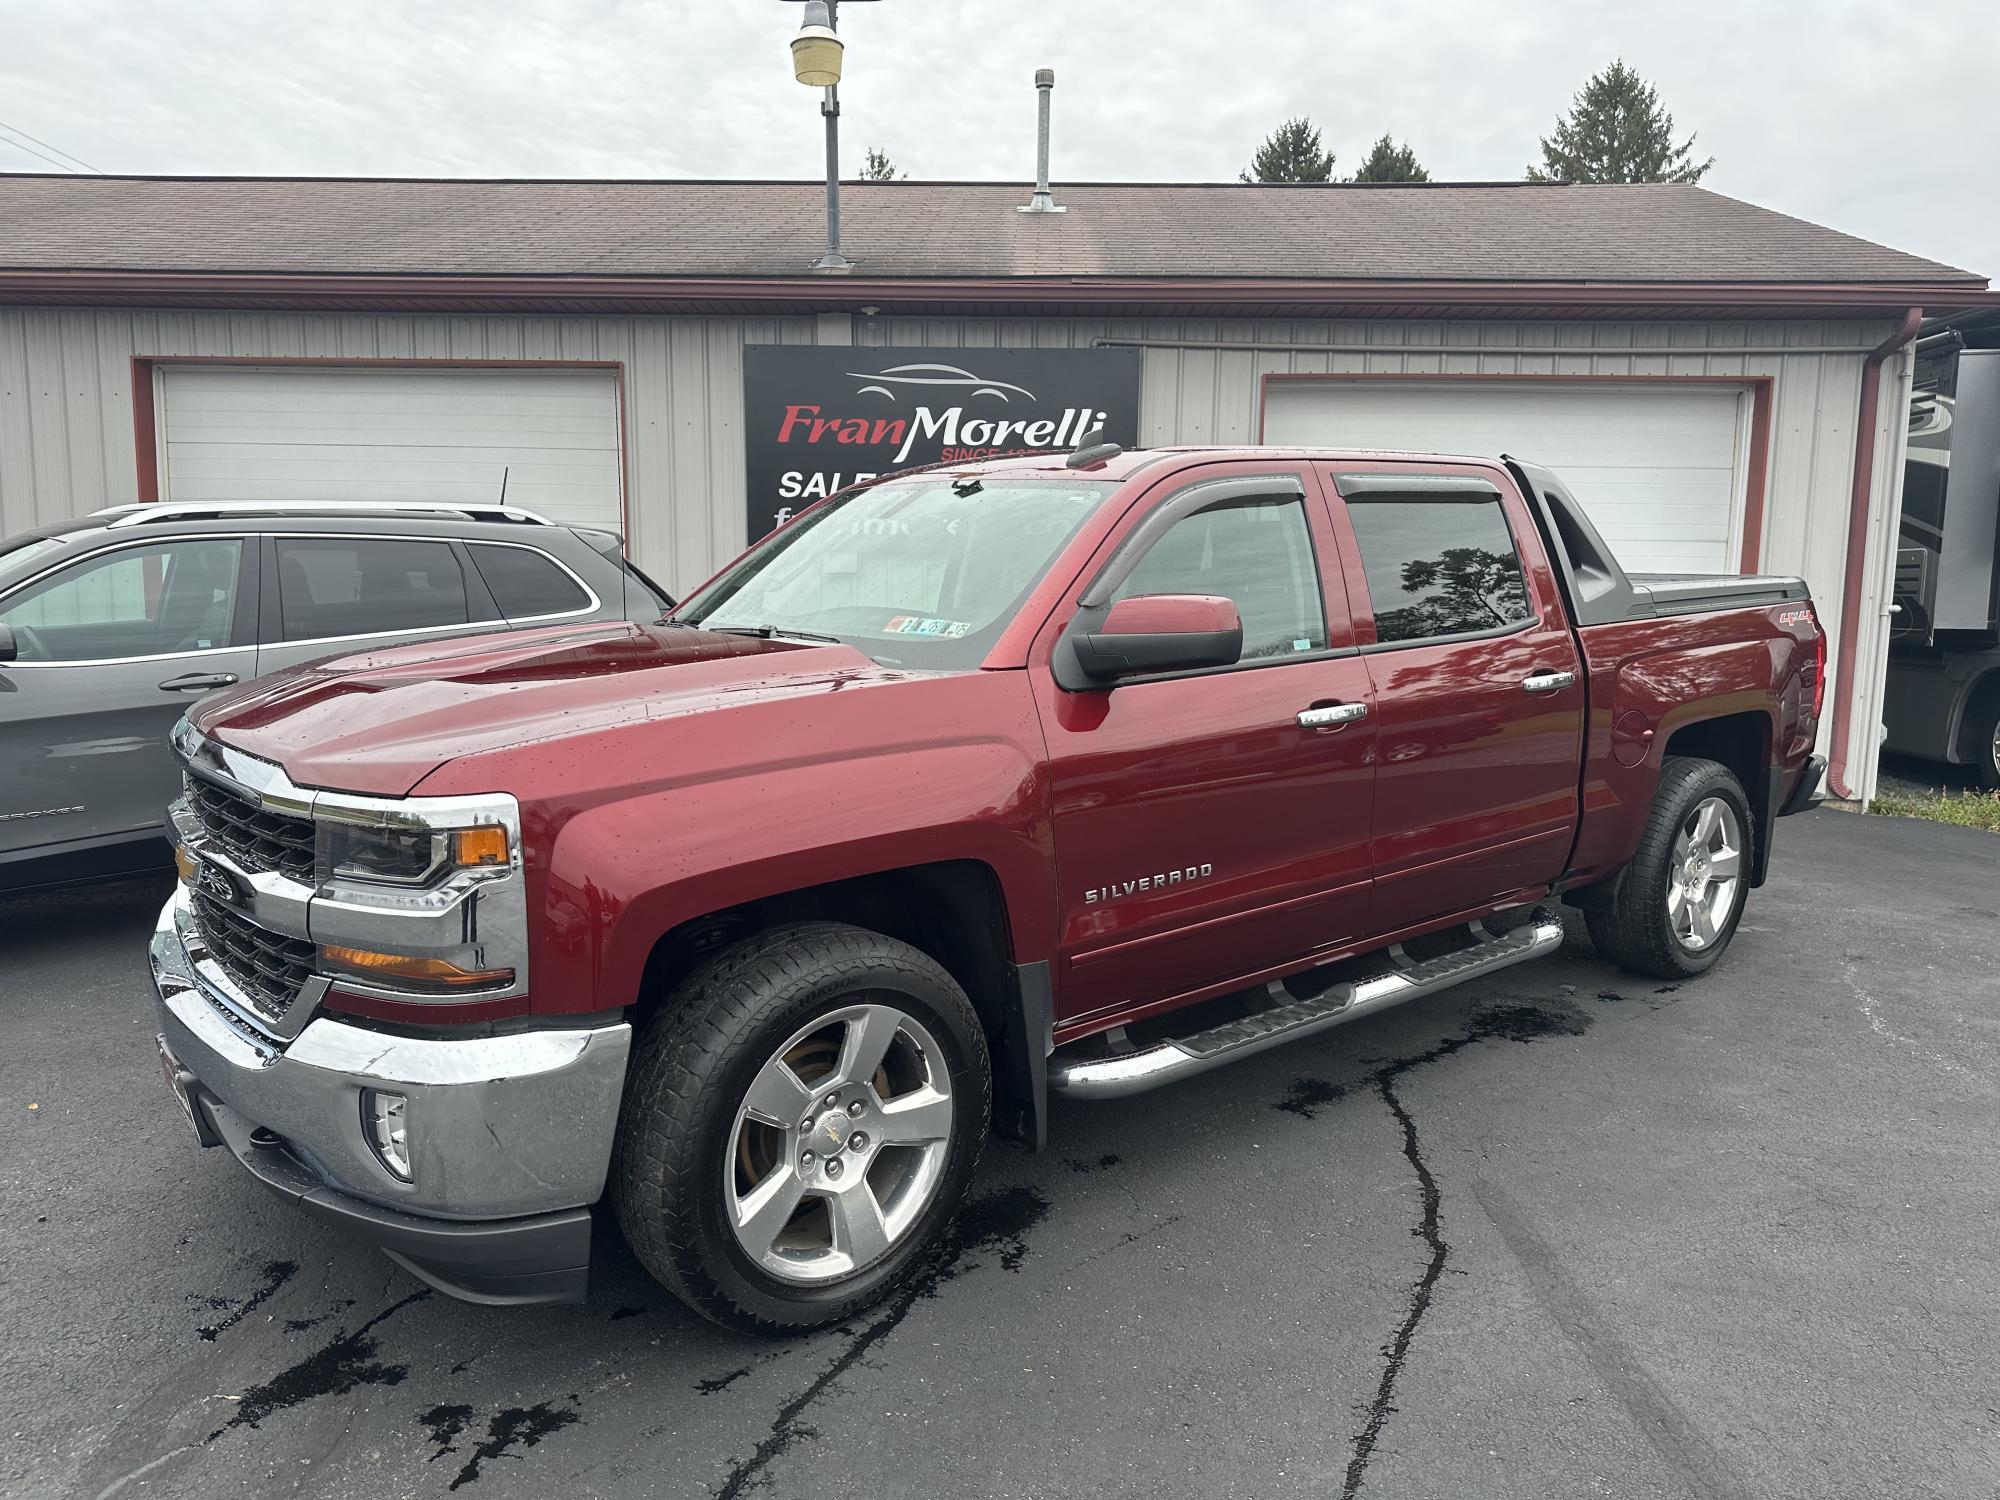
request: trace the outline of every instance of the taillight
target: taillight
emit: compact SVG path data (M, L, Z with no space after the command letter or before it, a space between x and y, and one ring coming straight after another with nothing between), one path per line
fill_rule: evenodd
M1815 632L1814 686L1812 708L1813 716L1816 720L1821 714L1825 696L1828 649L1827 636L1817 617L1816 609L1811 609L1811 617Z

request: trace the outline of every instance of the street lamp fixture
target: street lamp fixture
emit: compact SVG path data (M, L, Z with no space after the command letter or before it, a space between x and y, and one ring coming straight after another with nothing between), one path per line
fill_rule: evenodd
M803 23L791 43L795 78L801 84L813 87L833 87L839 83L844 46L831 24L831 12L824 0L814 0L805 7Z
M820 271L846 271L853 265L842 255L840 245L838 135L839 104L837 86L841 78L844 46L837 33L838 0L804 0L802 23L791 44L795 78L799 83L822 90L821 112L825 122L826 164L827 249L811 268Z

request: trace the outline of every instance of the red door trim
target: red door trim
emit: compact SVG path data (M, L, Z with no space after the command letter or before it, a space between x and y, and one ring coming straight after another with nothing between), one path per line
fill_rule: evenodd
M159 366L193 365L288 366L366 368L602 369L614 373L618 425L621 534L630 542L630 465L625 362L617 360L360 357L326 356L135 355L130 359L138 499L145 504L159 501L160 459L157 441L154 369Z
M1752 405L1740 566L1745 573L1760 570L1766 503L1774 377L1767 374L1724 375L1511 373L1507 372L1350 372L1265 372L1260 380L1257 442L1263 443L1270 385L1277 382L1427 382L1437 384L1477 384L1497 382L1520 384L1657 384L1731 387L1751 393ZM1551 348L1553 354L1572 352L1612 353L1616 350L1567 351Z

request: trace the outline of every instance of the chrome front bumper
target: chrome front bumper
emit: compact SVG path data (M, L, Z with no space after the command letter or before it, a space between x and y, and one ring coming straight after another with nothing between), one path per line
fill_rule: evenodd
M243 1021L227 990L228 979L202 953L185 888L179 888L162 912L150 948L164 1042L184 1070L234 1115L281 1138L287 1151L334 1192L409 1215L456 1221L508 1219L580 1208L601 1196L607 1172L632 1034L627 1024L451 1040L398 1036L316 1015L288 1042L267 1036ZM406 1099L412 1180L402 1182L378 1159L364 1132L361 1096L365 1088L402 1094Z

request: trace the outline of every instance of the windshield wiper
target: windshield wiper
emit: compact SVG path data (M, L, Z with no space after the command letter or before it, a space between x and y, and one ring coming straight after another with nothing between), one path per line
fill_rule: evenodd
M837 644L843 643L837 636L769 624L755 625L727 625L698 627L716 632L744 635L767 639L783 637Z

